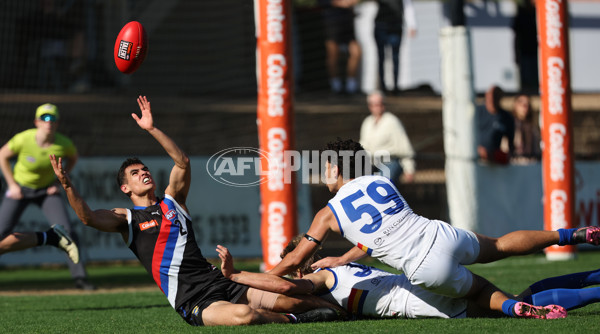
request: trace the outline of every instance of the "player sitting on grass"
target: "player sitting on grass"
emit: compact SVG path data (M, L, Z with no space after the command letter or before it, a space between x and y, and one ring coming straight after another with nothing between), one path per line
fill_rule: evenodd
M217 249L222 262L222 271L225 276L236 282L257 288L287 294L313 293L344 308L355 317L382 318L415 318L434 317L438 318L491 317L500 317L502 313L483 309L463 298L452 298L436 294L411 284L404 274L394 274L372 267L355 263L350 263L334 268L327 268L313 272L311 266L318 257L315 253L292 274L295 279L289 280L273 275L234 270L232 256L225 247L219 245ZM582 289L588 286L600 284L600 270L548 278L535 283L518 296L512 296L518 300L541 306L551 304L559 304L570 310L600 301L600 287ZM531 317L536 318L552 317L560 314L544 311L545 309L524 309L531 312ZM294 249L303 236L298 236L291 241L282 253L282 257Z
M551 245L572 245L585 242L598 245L600 241L600 227L590 227L575 229L561 229L557 231L515 231L498 238L493 238L455 227L442 221L426 218L415 213L388 178L376 175L366 175L366 153L360 144L351 140L338 140L328 144L322 155L327 157L325 164L326 185L334 197L315 216L305 237L294 250L285 256L269 273L279 276L291 273L312 254L330 232L338 233L355 245L349 252L338 258L326 258L314 264L319 267L334 267L354 261L369 255L394 268L403 272L412 284L441 295L456 298L466 298L477 303L480 307L503 312L510 316L533 317L528 310L536 307L512 299L483 277L471 273L464 265L476 263L487 263L511 256L531 254ZM565 311L559 306L552 306L549 312L559 315ZM544 312L540 307L536 312Z
M237 325L320 321L337 319L338 313L331 308L335 306L317 297L305 295L296 297L282 296L235 283L225 278L220 271L204 258L196 242L189 212L185 203L191 181L191 170L189 158L170 137L154 126L150 103L146 98L139 96L138 101L142 116L132 115L138 126L154 137L172 159L174 163L164 197L160 198L155 195L156 184L148 168L137 158L127 159L120 168L117 179L121 191L126 194L134 205L133 209L118 208L110 210L91 210L75 188L62 165L62 161L54 156L50 157L54 172L67 195L70 204L83 224L102 231L119 233L165 295L171 305L185 321L192 325ZM294 310L302 313L297 315L276 313L285 310Z

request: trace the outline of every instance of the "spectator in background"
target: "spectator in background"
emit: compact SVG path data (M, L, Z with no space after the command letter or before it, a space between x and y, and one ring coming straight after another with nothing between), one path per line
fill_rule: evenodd
M540 139L540 132L536 123L533 119L533 111L531 105L530 99L528 95L521 94L516 97L514 102L513 113L515 121L514 147L513 158L516 158L517 162L527 162L536 161L541 158Z
M500 164L508 164L510 157L510 153L514 150L514 146L513 142L515 125L513 116L505 110L501 108L500 101L503 96L503 91L497 86L492 86L485 94L485 108L479 108L477 114L477 131L478 142L477 151L479 156L483 161ZM504 140L508 145L501 145Z
M404 172L404 181L413 183L415 170L414 151L401 121L393 114L385 110L384 97L381 92L377 91L368 95L367 102L370 115L366 117L361 126L360 133L360 143L370 155L377 157L376 151L384 151L389 152L390 157L390 161L384 163L389 169L390 174L389 177L392 182L397 188L402 175Z
M71 234L71 224L50 162L49 155L54 154L61 157L68 161L66 169L71 170L76 164L78 157L76 148L70 139L57 132L59 116L57 106L50 104L43 104L37 108L35 116L35 128L18 133L7 142L0 150L0 168L8 185L8 189L0 205L0 248L6 246L9 250L14 250L32 247L31 243L33 239L40 245L50 242L58 242L55 238L47 239L48 235L41 235L36 240L32 235L29 241L22 240L20 245L18 240L14 240L15 234L11 234L23 212L29 204L37 204L51 224L60 226L67 234ZM87 274L83 264L71 258L68 263L76 287L85 290L92 290L96 288L87 281ZM10 160L16 156L16 162L12 170Z
M538 77L538 45L537 36L536 15L535 0L522 0L517 2L517 12L512 22L512 28L514 32L514 45L515 61L519 68L521 90L530 93L537 92L539 88Z
M361 49L360 72L360 82L361 90L365 95L378 89L378 64L377 47L374 36L374 24L378 9L378 4L376 0L362 0L354 7L355 13L355 31L357 41Z
M354 11L353 6L357 4L359 0L319 0L323 7L322 11L324 23L324 27L326 55L326 63L331 91L335 93L341 93L345 90L346 93L353 94L357 92L359 87L357 77L358 70L361 54L361 49L355 38L354 23ZM343 81L339 71L339 65L340 55L345 47L347 48L348 58L346 66L345 81L345 86L342 85Z
M379 9L375 18L375 31L374 31L378 54L378 64L380 87L382 91L388 91L385 81L385 73L384 64L386 46L391 48L393 68L393 83L392 92L399 93L399 59L403 30L403 25L406 24L408 31L408 36L412 38L416 35L417 30L414 8L411 0L378 0Z

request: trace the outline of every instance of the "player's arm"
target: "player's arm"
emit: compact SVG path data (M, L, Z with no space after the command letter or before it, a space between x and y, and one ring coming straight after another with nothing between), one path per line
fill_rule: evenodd
M286 295L305 294L309 294L323 287L320 285L316 285L315 280L324 286L326 280L316 277L314 279L299 279L291 280L274 275L236 270L233 265L233 258L226 247L218 245L217 251L221 260L221 270L224 276L235 282L249 286L254 288Z
M141 118L132 112L132 116L139 126L153 136L173 160L175 164L171 172L168 186L164 193L171 195L179 204L184 205L188 194L191 181L191 165L188 157L176 144L173 140L159 129L154 126L150 103L145 96L139 96L137 100L141 113Z
M343 255L339 257L327 257L315 262L311 266L312 270L319 268L332 268L340 266L352 262L359 260L367 256L367 254L358 247L353 247L347 252Z
M20 199L21 195L20 187L14 178L12 168L9 160L17 154L11 150L7 142L0 150L0 169L8 186L8 193L10 198Z
M76 153L66 158L66 161L64 169L68 175L71 171L72 171L78 159L78 154ZM57 193L59 193L60 186L58 184L54 183L52 185L47 188L47 194L49 195L53 195Z
M128 229L125 209L103 210L92 211L74 187L65 169L62 165L62 158L58 158L54 155L50 155L50 160L56 175L67 196L69 203L79 218L84 224L102 231L111 232L127 233Z
M281 276L288 274L295 270L311 256L317 251L321 243L332 229L330 224L335 224L335 218L333 213L329 207L323 207L315 216L308 231L303 239L299 243L294 250L286 255L281 262L268 272L270 274Z

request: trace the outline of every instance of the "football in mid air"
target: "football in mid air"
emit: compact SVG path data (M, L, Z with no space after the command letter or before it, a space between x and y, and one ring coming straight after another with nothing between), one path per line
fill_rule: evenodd
M131 21L124 26L119 33L116 39L114 50L114 58L117 68L123 73L130 74L136 71L145 59L148 48L147 34L142 24L136 21Z

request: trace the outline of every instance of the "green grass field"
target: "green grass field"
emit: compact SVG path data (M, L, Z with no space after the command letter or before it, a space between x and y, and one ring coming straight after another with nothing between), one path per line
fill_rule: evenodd
M94 292L77 292L72 290L72 282L65 268L21 269L0 269L0 333L216 333L298 333L303 332L324 333L493 333L501 332L510 333L589 333L591 329L600 327L600 304L570 311L568 318L555 320L513 319L508 318L492 319L430 319L412 320L398 319L308 324L198 328L187 325L174 311L140 265L94 265L88 267L90 280L100 288ZM542 254L504 260L491 264L470 266L471 270L489 279L505 291L517 293L535 281L547 277L597 269L600 262L600 252L581 252L576 260L565 262L548 262ZM248 270L258 270L258 261L237 262L237 268Z

